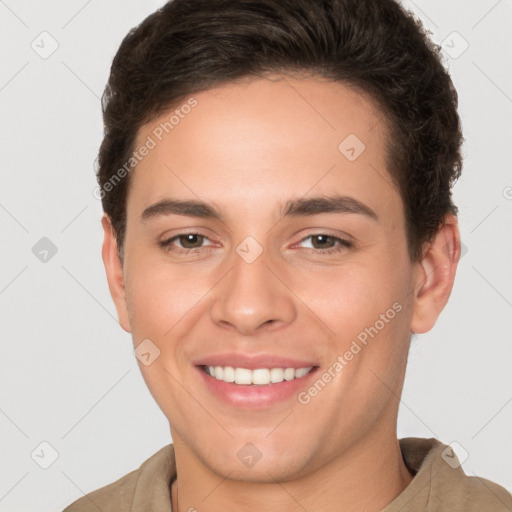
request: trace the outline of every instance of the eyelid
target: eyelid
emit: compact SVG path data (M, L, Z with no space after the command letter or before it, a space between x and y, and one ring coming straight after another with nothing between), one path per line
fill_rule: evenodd
M166 230L163 235L159 235L159 239L163 241L167 240L181 236L191 234L195 234L200 235L211 240L215 237L219 236L212 233L211 229L205 227L199 226L195 227L177 227L173 229Z
M190 235L197 235L201 237L206 240L210 241L211 243L202 247L208 247L216 244L208 235L207 235L197 230L191 230L189 231L181 231L176 234L171 236L167 236L158 243L161 245L171 245L172 242L178 239L183 236ZM178 249L191 250L182 247L178 247Z
M207 235L197 229L192 229L181 231L174 235L166 237L158 243L164 250L182 252L196 251L210 248L216 245L216 242ZM336 250L347 249L353 246L355 242L353 238L346 234L335 234L326 229L318 228L315 231L303 236L296 242L291 245L292 248L313 237L322 235L331 238L336 242L333 247L323 248L313 248L315 247L305 248L317 253L324 253L335 252ZM173 242L186 235L197 235L210 242L209 244L194 248L186 248L173 245Z
M170 235L165 236L158 240L157 239L157 244L165 250L175 250L176 252L185 251L196 251L200 249L206 249L215 246L216 242L211 237L206 234L199 228L182 228L179 232L174 235ZM175 245L174 242L181 237L188 235L196 235L200 236L206 240L210 242L209 244L189 249L185 247L180 247L179 245Z
M351 246L355 244L355 239L347 234L343 233L334 233L327 229L317 228L316 230L311 232L308 234L301 237L298 241L293 243L292 247L303 242L308 239L315 236L323 235L335 239L335 240ZM322 250L320 249L314 249L317 250Z

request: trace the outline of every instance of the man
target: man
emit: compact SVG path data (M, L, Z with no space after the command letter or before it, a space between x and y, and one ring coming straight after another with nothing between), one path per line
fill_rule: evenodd
M109 285L122 328L131 333L144 380L168 420L173 441L125 477L74 502L65 511L243 511L354 510L395 512L399 510L499 511L512 509L512 495L492 481L464 475L453 450L436 439L396 438L396 423L411 334L430 331L449 298L461 250L451 187L461 171L461 136L456 93L436 50L414 18L392 0L253 0L176 0L165 5L128 34L115 57L104 98L105 135L99 154L98 182L105 214L103 256Z

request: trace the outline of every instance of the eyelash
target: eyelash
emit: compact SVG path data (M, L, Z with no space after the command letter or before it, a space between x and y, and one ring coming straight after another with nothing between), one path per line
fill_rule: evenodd
M338 244L327 249L322 249L310 248L314 253L323 255L337 253L345 249L350 249L353 245L353 243L345 239L326 233L319 232L306 236L297 243L301 243L308 239L319 236L324 236L333 240ZM192 235L196 235L208 239L205 235L201 235L200 233L191 232L189 233L181 233L166 240L159 242L159 246L163 248L165 251L177 253L183 255L187 255L191 253L197 253L198 250L203 249L211 250L211 246L192 248L177 248L172 245L173 242L183 236Z
M326 249L322 249L310 248L310 250L317 254L323 254L321 255L338 253L342 251L350 248L354 245L348 240L325 233L320 232L309 235L300 240L299 243L301 243L308 239L320 236L324 236L329 238L333 240L337 244L333 247Z

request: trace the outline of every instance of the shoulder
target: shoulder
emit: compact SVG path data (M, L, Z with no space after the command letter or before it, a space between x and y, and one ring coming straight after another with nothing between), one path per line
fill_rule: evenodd
M459 502L464 505L464 510L471 511L479 511L484 510L488 512L503 512L512 510L512 494L503 487L496 483L487 479L481 477L464 475L459 489L455 492L458 496Z
M129 473L117 480L101 488L91 492L78 499L63 510L63 512L93 512L115 510L118 512L128 512L131 508L134 494L140 471L140 468Z
M164 493L168 483L175 475L174 453L173 445L169 444L158 451L142 463L140 467L109 484L91 492L78 499L66 507L62 512L99 512L130 512L139 495L142 497L147 494L148 490L155 490L151 487L160 486L160 494Z
M434 438L427 439L419 438L405 438L400 440L400 445L404 461L414 476L412 481L399 498L396 504L400 503L404 500L415 503L415 510L457 511L472 512L499 512L512 511L512 495L508 490L496 483L478 476L468 475L462 470L462 465L452 445L447 445Z

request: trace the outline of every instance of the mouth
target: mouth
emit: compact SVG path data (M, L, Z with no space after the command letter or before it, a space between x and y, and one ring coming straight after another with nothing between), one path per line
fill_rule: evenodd
M313 370L314 366L298 368L281 368L277 367L271 368L263 368L251 369L239 367L225 366L213 366L201 365L200 368L208 375L216 380L241 386L262 386L281 383L285 381L290 381L303 378Z
M228 366L200 364L195 367L210 397L217 401L221 405L227 405L235 409L258 411L268 409L274 406L282 407L289 403L294 406L300 392L308 388L320 367L315 365L294 367L288 366L276 366L247 368L242 366Z

